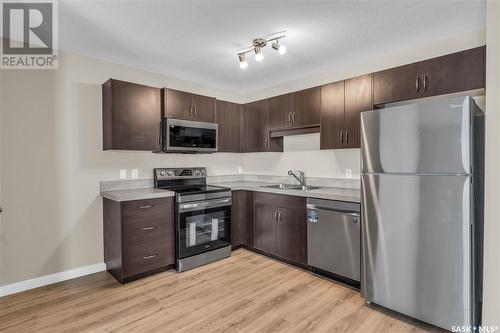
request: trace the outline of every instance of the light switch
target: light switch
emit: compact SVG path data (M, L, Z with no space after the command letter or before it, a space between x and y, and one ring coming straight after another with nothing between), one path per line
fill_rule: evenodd
M127 173L126 169L120 169L120 179L126 179L127 177Z
M346 169L346 178L352 178L352 169Z
M137 179L138 177L138 169L132 169L131 172L131 178L133 179Z

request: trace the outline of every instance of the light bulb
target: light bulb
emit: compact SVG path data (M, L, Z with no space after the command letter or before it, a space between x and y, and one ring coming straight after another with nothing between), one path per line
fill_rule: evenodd
M279 47L278 51L281 55L285 54L287 50L286 46L281 44Z
M262 53L257 53L255 57L256 61L260 62L261 61L265 58L264 57Z
M242 61L240 63L240 68L243 69L247 68L248 66L248 64L246 60Z

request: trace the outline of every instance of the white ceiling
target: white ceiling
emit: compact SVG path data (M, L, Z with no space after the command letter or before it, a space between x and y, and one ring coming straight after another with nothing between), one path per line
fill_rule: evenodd
M337 68L345 64L362 61L370 57L415 47L480 29L485 26L485 1L479 1L134 1L62 1L60 5L60 49L135 67L224 90L241 93L246 93ZM253 38L262 37L283 30L287 30L287 36L282 42L288 46L288 52L282 57L269 46L263 51L265 58L261 63L256 63L253 56L248 58L249 66L244 71L239 68L236 50L250 44Z

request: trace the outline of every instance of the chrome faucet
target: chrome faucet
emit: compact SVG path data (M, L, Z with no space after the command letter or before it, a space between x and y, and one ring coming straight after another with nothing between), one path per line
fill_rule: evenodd
M291 170L289 170L288 173L289 176L293 176L294 178L298 180L301 186L306 187L305 179L305 175L303 171L299 170L297 170L297 173L300 175L298 176Z

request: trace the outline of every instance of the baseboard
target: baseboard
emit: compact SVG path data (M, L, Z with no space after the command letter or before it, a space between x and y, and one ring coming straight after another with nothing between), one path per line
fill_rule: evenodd
M0 297L32 289L67 280L79 277L98 272L106 270L106 267L104 263L95 264L81 267L73 269L43 276L6 285L0 287Z

